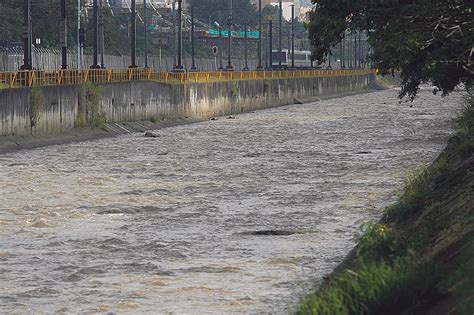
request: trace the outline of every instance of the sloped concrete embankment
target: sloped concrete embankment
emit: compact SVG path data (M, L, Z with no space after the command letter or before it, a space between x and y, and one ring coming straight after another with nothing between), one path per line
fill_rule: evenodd
M184 119L194 120L291 104L297 99L315 99L326 96L343 94L370 89L375 80L375 75L359 75L312 78L296 78L185 84L165 84L148 81L138 81L108 84L81 86L56 86L0 90L0 138L0 145L9 142L9 146L17 146L26 139L30 144L35 142L36 136L40 139L46 135L68 133L68 138L92 138L91 131L70 131L76 128L93 126L103 128L96 134L111 133L122 133L155 126L157 124L130 124L122 126L124 122L175 120Z

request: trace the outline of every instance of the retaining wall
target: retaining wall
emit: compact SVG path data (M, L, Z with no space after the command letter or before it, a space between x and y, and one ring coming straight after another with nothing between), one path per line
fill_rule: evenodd
M203 118L244 112L259 109L291 104L297 99L338 94L367 89L375 80L374 74L362 75L306 78L264 79L260 80L218 82L210 83L165 84L149 81L135 81L105 84L100 84L100 107L108 122L119 122L162 119L191 118ZM59 133L76 127L82 86L51 86L38 88L43 100L38 112L39 117L33 128L31 124L31 88L7 89L0 89L0 135L23 135Z

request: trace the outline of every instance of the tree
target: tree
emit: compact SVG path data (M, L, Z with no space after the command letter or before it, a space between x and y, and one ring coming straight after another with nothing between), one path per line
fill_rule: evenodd
M42 46L55 48L59 47L59 22L61 14L59 0L45 0L41 1L31 1L31 18L33 34L33 38L40 38ZM13 43L21 45L22 39L22 33L24 20L23 1L7 0L0 1L0 45L8 46ZM68 44L73 46L76 41L77 23L77 0L66 0L68 37ZM86 1L82 0L83 4Z
M345 0L312 0L317 4L310 14L309 34L313 49L313 57L321 63L327 58L330 47L339 43L346 32L359 31L367 32L369 44L372 48L371 60L374 66L380 70L383 75L399 71L402 79L402 90L399 97L407 96L412 99L415 97L421 83L432 82L445 96L461 83L471 87L474 79L474 21L472 0L361 0L357 1Z
M190 4L194 6L195 13L197 18L203 21L207 21L211 18L211 23L218 20L220 15L224 24L226 23L229 12L229 0L192 0ZM255 6L250 3L250 0L233 0L233 22L238 25L244 25L246 19L248 21L249 25L256 26L258 22L258 12Z
M22 12L17 8L2 2L0 2L0 46L15 43L21 43L22 17Z

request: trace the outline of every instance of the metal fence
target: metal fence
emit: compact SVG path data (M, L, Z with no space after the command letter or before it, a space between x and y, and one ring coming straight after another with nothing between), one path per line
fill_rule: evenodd
M41 70L52 70L61 68L61 51L56 49L42 48L35 48L32 53L32 65L34 69ZM19 48L0 48L0 71L18 71L23 63L23 49ZM104 64L107 68L114 69L126 69L131 64L131 60L130 56L120 55L122 56L105 54L104 57ZM174 65L174 58L168 57L148 56L148 66L153 69L166 71L172 69ZM196 58L196 66L201 71L213 71L217 70L216 60L211 58ZM76 50L68 50L67 58L68 62L68 68L73 69L77 69L77 54ZM80 68L85 69L89 68L93 62L93 55L84 55L82 64ZM233 59L234 68L241 71L245 65L243 59ZM183 59L183 64L187 69L191 68L191 57L186 55ZM256 60L249 60L248 63L249 68L254 69L257 64ZM144 64L144 57L137 57L137 64L143 66Z
M75 70L55 70L51 71L43 70L21 71L0 72L0 88L10 88L40 86L52 86L91 83L105 83L147 80L171 84L176 83L197 83L214 82L234 80L253 80L287 78L316 77L345 76L354 75L366 75L373 71L368 69L350 70L295 70L273 71L241 71L193 72L188 72L178 73L158 70L138 68L132 69L97 69Z

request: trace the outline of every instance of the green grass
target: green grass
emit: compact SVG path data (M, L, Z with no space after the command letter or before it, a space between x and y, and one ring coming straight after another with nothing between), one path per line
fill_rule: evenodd
M316 295L303 299L296 314L336 315L341 314L382 314L389 310L393 314L396 309L403 310L412 305L416 305L415 309L424 307L419 301L423 301L423 296L432 290L433 276L433 267L426 264L416 264L407 259L399 259L391 263L368 261L360 262L355 270L346 270L331 283L328 288Z

